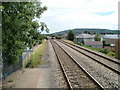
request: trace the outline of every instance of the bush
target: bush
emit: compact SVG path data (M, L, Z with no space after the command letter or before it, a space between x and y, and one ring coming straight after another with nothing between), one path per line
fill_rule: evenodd
M115 55L115 53L114 52L110 52L106 49L102 48L95 48L83 45L84 44L78 43L75 42L75 44L79 45L84 47L95 51L100 52L109 56L110 56L114 57Z
M114 52L110 52L106 55L111 56L115 56L115 53Z
M110 52L106 49L102 49L98 51L105 54L109 53Z
M97 34L94 38L95 41L101 41L101 39L100 35Z
M81 46L85 46L81 43L74 42L74 44L80 45Z

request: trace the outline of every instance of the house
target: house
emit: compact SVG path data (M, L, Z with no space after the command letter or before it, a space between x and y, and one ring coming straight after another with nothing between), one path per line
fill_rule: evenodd
M102 41L84 41L84 45L96 48L103 48L103 44Z
M80 43L84 43L86 41L94 41L94 39L95 35L85 34L78 34L80 35L76 35L74 41Z
M110 46L115 46L116 42L117 39L118 41L118 35L116 34L108 34L106 35L102 35L102 39L104 40L106 44L110 44Z

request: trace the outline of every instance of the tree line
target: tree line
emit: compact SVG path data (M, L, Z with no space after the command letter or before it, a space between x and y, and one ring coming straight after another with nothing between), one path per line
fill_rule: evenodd
M46 30L46 32L49 32L49 30L44 22L41 22L40 24L34 19L36 18L40 18L43 12L47 10L47 7L45 6L42 7L41 4L43 3L39 2L3 2L2 5L3 9L1 10L2 12L2 44L3 48L2 49L3 63L6 63L10 65L13 64L17 64L18 60L19 62L19 57L21 57L23 52L26 47L30 47L31 48L37 44L39 44L43 41L41 40L45 37L40 33L44 30Z

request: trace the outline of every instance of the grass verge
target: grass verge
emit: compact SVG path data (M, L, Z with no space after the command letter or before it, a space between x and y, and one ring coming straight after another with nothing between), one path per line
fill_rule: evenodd
M77 43L69 40L63 39L61 39L69 43L76 44L82 46L91 50L99 52L104 54L110 57L115 58L115 53L108 50L104 48L95 48L83 45L84 44Z
M62 39L62 40L67 42L70 43L74 44L74 42L66 39Z
M97 48L86 46L82 44L78 43L74 43L81 46L82 46L91 50L93 50L104 54L108 56L116 58L115 57L115 53L107 50L108 49L102 48Z
M34 68L41 64L45 63L44 62L42 59L43 55L45 54L46 46L47 45L45 40L44 42L43 40L43 43L39 45L39 46L34 49L30 56L30 59L26 60L28 61L27 64L24 65L24 68Z

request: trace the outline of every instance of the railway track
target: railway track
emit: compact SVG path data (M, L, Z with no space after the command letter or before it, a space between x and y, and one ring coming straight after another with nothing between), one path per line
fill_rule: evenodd
M77 61L73 58L59 45L55 42L51 40L50 40L52 44L54 50L58 60L61 68L64 75L64 77L67 83L68 88L71 90L73 90L75 88L94 88L98 90L104 89L103 88L103 86L88 73Z
M84 55L95 61L104 66L116 73L119 74L120 74L119 65L120 67L120 62L118 61L116 61L110 58L104 56L96 53L92 51L87 49L74 44L69 43L61 40L58 41L60 42L75 50Z

